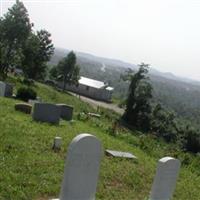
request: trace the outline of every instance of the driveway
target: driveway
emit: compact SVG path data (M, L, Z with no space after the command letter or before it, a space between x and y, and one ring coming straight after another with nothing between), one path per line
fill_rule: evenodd
M122 115L124 113L124 109L118 107L116 104L108 103L96 100L83 96L70 92L70 94L71 94L77 97L78 98L79 98L83 101L88 103L95 108L99 107L103 107L104 108L109 109L117 113Z

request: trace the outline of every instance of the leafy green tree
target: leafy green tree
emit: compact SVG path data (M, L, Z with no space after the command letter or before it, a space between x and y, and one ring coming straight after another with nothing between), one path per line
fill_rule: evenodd
M31 24L29 18L28 13L23 3L18 0L17 0L15 4L8 11L0 21L0 33L1 31L0 37L1 53L0 72L1 76L6 76L10 67L15 65L15 63L17 57L18 59L21 54L21 49L23 45L28 37L31 31L33 24Z
M126 107L125 112L123 116L123 119L129 124L138 128L146 131L149 130L150 126L150 119L151 109L150 100L152 97L152 89L151 84L147 81L148 77L146 76L148 72L148 65L143 63L142 62L139 66L139 70L134 74L130 73L133 72L129 70L127 76L123 76L124 80L130 80L129 92L128 97L126 101Z
M165 109L159 104L157 104L154 108L152 113L151 126L151 131L155 132L155 133L158 137L162 137L167 141L176 141L178 136L177 135L177 126L175 118L176 116L174 112Z
M49 73L50 79L57 80L59 75L59 72L57 66L53 66L50 70Z
M79 73L80 69L78 65L76 63L76 56L74 52L72 50L71 52L59 62L57 67L58 69L58 73L63 82L63 92L66 88L66 85L77 85L78 83L79 77Z
M50 36L52 35L45 30L42 30L37 32L37 34L31 33L24 46L23 50L23 54L24 58L23 57L22 64L24 73L27 78L36 79L42 79L46 76L47 63L50 59L54 51L54 49Z

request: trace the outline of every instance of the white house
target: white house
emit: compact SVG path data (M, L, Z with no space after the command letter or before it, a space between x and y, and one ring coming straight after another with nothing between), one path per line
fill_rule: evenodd
M114 88L108 86L108 84L106 84L103 82L88 78L84 77L81 76L79 80L79 84L78 86L70 85L72 86L66 85L66 90L68 90L84 96L90 97L94 99L105 101L110 102L112 97L112 93L114 89ZM61 87L63 86L63 83L58 83L58 86Z

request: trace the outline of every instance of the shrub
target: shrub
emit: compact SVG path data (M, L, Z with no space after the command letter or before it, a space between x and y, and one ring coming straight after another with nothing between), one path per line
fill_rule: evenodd
M200 152L200 135L198 131L199 130L197 130L190 128L191 129L187 129L185 133L185 138L184 136L185 141L183 142L183 146L186 151L191 151L189 152L195 153Z
M18 89L17 92L16 98L20 99L24 101L28 101L30 99L36 99L37 95L37 94L32 88L28 87L22 87Z
M35 80L31 79L24 78L23 83L24 84L29 86L34 85L34 81Z

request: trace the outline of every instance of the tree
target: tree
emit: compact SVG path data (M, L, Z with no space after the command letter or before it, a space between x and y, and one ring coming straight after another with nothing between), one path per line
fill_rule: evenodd
M176 116L174 112L165 109L159 104L157 104L154 108L152 112L151 125L151 131L155 132L158 137L162 137L168 142L172 141L176 141L178 136L177 135L177 131L178 131L176 122L175 118Z
M8 10L8 11L0 21L0 33L1 31L0 38L1 53L0 72L1 76L6 76L10 67L14 65L15 65L16 58L20 58L18 57L21 56L21 49L23 45L28 37L31 31L33 24L31 24L29 18L28 13L23 3L18 0L17 0L13 7Z
M72 50L71 52L59 62L57 67L58 69L58 73L60 76L63 82L63 91L65 90L66 86L66 84L73 85L77 85L78 83L79 77L79 73L80 69L78 65L76 63L76 56L74 52Z
M23 56L22 64L24 73L27 78L36 79L42 79L45 77L47 66L46 62L47 63L50 59L54 51L54 49L50 36L52 35L45 30L42 30L37 32L37 34L31 33L24 46L23 51Z
M126 107L125 112L123 116L123 119L129 124L138 128L146 131L149 130L150 126L150 117L151 109L150 100L152 97L152 89L151 84L147 81L148 77L146 75L148 72L148 65L143 63L142 62L139 66L139 70L134 74L131 73L133 72L129 70L129 71L127 75L123 77L125 81L126 80L130 80L129 92L128 97L126 101Z
M49 73L50 79L57 80L59 75L59 72L57 66L53 66L50 70Z

